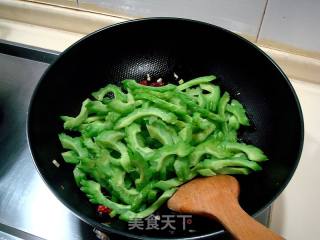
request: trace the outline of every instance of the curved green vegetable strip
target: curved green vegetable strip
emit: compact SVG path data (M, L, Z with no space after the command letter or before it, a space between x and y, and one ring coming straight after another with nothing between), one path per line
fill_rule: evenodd
M219 102L218 107L218 112L219 116L223 119L225 119L225 111L228 101L229 103L230 97L229 93L225 92L222 96Z
M91 100L87 99L82 103L82 106L79 115L76 117L61 116L61 119L64 120L64 128L70 130L74 129L78 127L85 121L88 116L88 111L86 107L86 106L90 101Z
M183 121L187 124L192 124L193 118L191 116L187 115L182 115L184 116L179 116L181 119Z
M200 132L196 133L192 135L192 139L194 143L198 144L206 140L212 133L215 129L215 125L211 125L211 126L207 128Z
M76 152L79 157L86 157L88 156L88 152L86 148L84 148L82 142L80 138L78 137L73 138L63 133L62 133L58 135L59 137L59 139L63 147L63 148L72 150Z
M152 191L154 187L154 181L150 181L142 188L138 194L133 200L131 204L132 208L132 211L141 211L145 209L146 207L146 201L150 191Z
M210 76L205 76L196 78L192 80L190 80L182 84L177 87L177 90L181 91L185 89L189 88L195 85L198 85L204 83L210 82L216 79L216 76L212 75L208 75Z
M130 145L132 149L135 149L138 153L142 155L142 159L147 159L153 152L153 150L151 148L142 146L139 141L137 137L137 133L138 135L141 131L141 126L135 123L132 123L132 124L125 128L126 140L126 142Z
M219 160L213 159L206 159L200 163L198 164L197 169L210 169L216 172L217 171L220 169L227 167L245 167L251 169L255 171L258 171L262 169L259 165L259 164L253 161L248 160L241 158L235 158L233 159L223 159Z
M201 158L204 154L208 154L212 155L212 156L220 159L225 158L232 157L233 154L225 148L221 147L217 141L209 139L209 140L206 141L202 143L195 147L194 151L190 154L189 158L191 163L190 166L194 166L199 163L199 162Z
M172 176L173 172L174 174L173 166L176 159L176 157L175 155L171 155L171 156L166 157L163 163L162 167L159 172L159 180L163 180L168 179L168 177Z
M91 137L82 137L83 141L82 141L84 146L92 153L95 154L100 154L102 150L100 146L93 141Z
M113 197L115 197L125 203L129 205L138 194L137 190L132 188L128 190L125 185L125 181L124 181L126 173L120 165L118 160L116 163L112 157L111 157L106 149L102 149L99 155L98 153L94 159L82 159L81 163L78 166L81 170L89 175L91 179L93 179L99 183L104 187L111 193Z
M131 104L136 102L135 101L135 100L131 89L127 89L127 103Z
M124 180L125 176L126 173L121 169L117 167L113 167L112 169L113 173L111 177L108 180L108 182L113 192L117 194L118 198L122 200L122 202L126 203L127 204L131 204L138 195L139 193L136 188L127 189L125 186Z
M128 172L132 170L131 162L129 157L128 155L127 148L123 143L119 142L116 143L113 143L113 144L109 146L121 154L119 161L121 165L126 172Z
M99 115L106 115L109 111L108 106L99 101L89 101L85 106L87 109L89 113L95 113Z
M147 195L147 201L145 202L150 203L151 203L155 201L156 201L157 195L159 191L155 189L151 189L151 191L150 189Z
M194 101L191 97L184 93L180 92L176 92L176 95L189 106L192 110L200 113L204 116L207 117L212 120L221 122L223 119L222 117L214 113L213 113L206 109L202 108L195 102Z
M218 87L220 90L220 87L210 83L203 83L201 84L200 85L200 89L207 91L211 93L215 92L217 89Z
M66 163L76 164L80 162L80 160L79 155L75 152L71 150L71 151L64 152L61 154L63 158Z
M133 111L137 106L142 105L142 101L138 101L131 103L126 103L121 101L117 99L113 99L108 103L108 107L113 110L113 111L118 112L122 114L127 114Z
M86 119L83 124L85 124L92 123L97 121L101 121L105 119L105 116L99 116L95 115L97 116L91 116Z
M204 130L211 127L214 128L215 128L215 124L212 122L204 118L202 118L200 113L196 112L197 113L194 113L192 118L193 126Z
M188 113L187 112L186 109L179 105L176 105L161 99L152 95L148 93L142 93L138 95L137 94L136 99L144 99L152 102L157 106L162 109L173 112L180 115L184 115Z
M185 158L177 158L177 159L174 163L174 169L177 176L180 181L186 181L188 179L189 173L189 159Z
M80 170L78 166L76 166L73 171L74 178L76 183L78 187L81 187L81 182L82 180L86 180L86 175L81 169Z
M171 178L173 179L166 180L162 180L157 182L154 186L155 187L160 189L164 191L166 191L173 188L180 186L180 185L184 183L183 182L176 178Z
M137 190L139 190L147 185L148 181L150 180L153 174L152 170L150 169L148 164L142 156L138 152L133 149L128 149L128 152L133 165L137 168L140 176L139 178L135 180L135 184L137 188Z
M187 88L185 91L185 93L191 97L194 97L200 95L202 93L202 89L199 87L195 87L197 88ZM201 83L200 86L202 85Z
M122 143L118 140L120 140L126 135L122 132L109 130L111 131L105 131L97 136L95 139L96 142L104 146L112 149L120 153L121 155L119 161L124 170L128 172L131 168L131 164L127 149L127 147Z
M206 168L205 169L201 169L197 170L197 173L201 175L202 176L208 177L210 176L214 176L218 174L216 173L210 169Z
M217 108L219 101L221 93L220 88L219 86L216 86L212 84L200 84L200 88L203 90L209 91L210 93L211 94L206 94L205 97L207 101L207 109L214 112L218 109Z
M207 106L207 100L204 95L204 93L203 95L202 93L198 95L198 104L200 108L204 108L204 110Z
M117 120L121 117L121 114L120 114L116 112L109 112L105 118L105 122L109 123L110 122L113 126Z
M226 148L226 149L237 153L240 152L242 152L246 154L249 160L259 162L268 160L267 156L262 152L262 150L252 145L248 145L243 143L239 143L233 142L234 143L227 142L222 145Z
M130 211L123 211L125 212L121 214L119 218L124 221L128 221L134 219L140 219L144 218L148 216L154 212L165 202L175 193L176 189L177 188L173 188L164 192L153 204L144 210L138 213L137 213Z
M131 209L130 205L125 205L116 203L111 201L102 194L100 184L95 182L96 181L88 180L82 180L80 183L82 187L80 189L86 194L89 199L89 201L95 204L100 204L106 206L119 214L125 213Z
M98 135L95 139L96 142L102 143L102 144L107 146L111 146L116 142L120 140L125 136L124 132L121 131L107 130Z
M185 124L185 126L178 134L184 142L189 143L193 140L192 135L193 137L192 132L192 128L191 124Z
M111 157L108 150L106 149L102 149L93 155L90 155L95 157L83 157L77 166L80 170L97 180L102 180L101 184L105 187L106 187L105 178L107 177L111 177L110 172L104 172L105 170L114 168L113 167L113 166L117 166L121 167L119 161L114 161L115 159Z
M147 124L146 126L151 138L153 138L157 140L162 144L165 145L169 145L174 143L170 132L164 127L165 123L159 123L161 120L157 121L156 121L151 124Z
M179 120L177 120L177 122L176 120L174 124L175 126L175 130L181 130L186 127L187 123L183 121Z
M167 112L157 108L151 107L143 109L137 109L131 113L124 117L118 120L114 128L116 129L120 129L125 127L129 125L136 120L143 117L150 116L155 116L160 118L164 121L169 123L173 123L176 122L177 118L173 113Z
M80 132L86 137L95 137L103 131L112 129L113 125L112 122L108 122L104 121L105 122L99 121L95 121L87 124L82 124L80 127Z
M147 90L159 92L163 92L170 91L176 89L176 86L171 84L168 84L164 86L158 87L147 86L139 84L134 80L130 79L125 79L127 80L123 80L122 83L125 89L130 89L134 91L135 90Z
M112 84L108 84L106 87L102 88L97 91L93 93L92 94L93 97L99 101L102 101L105 96L106 95L111 92L114 94L115 99L121 100L122 101L126 101L127 99L126 95L122 92L120 88Z
M233 99L231 102L231 104L226 106L226 110L230 112L236 117L238 121L241 125L247 126L251 125L249 123L248 117L247 119L245 108L244 110L243 105L236 100Z
M151 158L150 160L156 167L155 166L156 171L160 171L164 163L165 158L171 155L176 155L180 157L184 157L191 153L193 149L190 145L186 143L181 141L176 144L172 145L166 145L161 148L157 149Z
M224 134L225 136L225 141L228 142L236 142L237 140L237 131L232 129L228 129L228 131Z
M143 102L143 103L141 107L143 109L149 108L152 104L151 102L147 101Z
M226 168L222 168L218 170L217 171L218 174L235 174L248 175L251 171L250 169L241 167L224 167Z
M94 121L91 121L91 119L89 123L84 123L80 125L78 129L84 137L95 137L102 132L106 130L111 130L113 127L116 121L120 118L121 114L114 112L109 112L106 116L97 116L86 118L88 119L84 122L88 122L87 120L90 118L98 118ZM105 120L103 122L101 119L101 117Z
M187 106L180 98L175 95L175 92L172 91L170 95L172 95L167 99L165 99L175 105L178 105L185 109L186 109L187 112L188 108L187 110Z
M229 129L238 130L240 126L239 122L235 116L233 115L229 117L228 120L228 125Z
M150 89L136 89L132 91L134 98L140 98L138 97L142 94L148 93L148 95L159 98L166 101L170 101L174 97L174 93L173 90L163 92L153 91L153 89L149 90ZM130 90L129 88L128 92ZM179 103L178 105L180 105Z
M175 144L176 143L180 140L177 134L177 132L172 125L171 127L160 119L154 117L149 117L149 120L152 118L154 118L154 121L149 121L149 122L149 124L147 124L147 128L150 124L160 129L159 133L150 133L149 131L150 136L153 137L161 143L164 144L171 144L171 142ZM151 136L151 134L156 134L153 136ZM163 136L158 136L160 134Z

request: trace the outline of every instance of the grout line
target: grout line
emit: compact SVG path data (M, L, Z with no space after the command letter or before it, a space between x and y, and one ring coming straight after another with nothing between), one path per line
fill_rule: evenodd
M80 0L76 0L77 6L60 5L60 4L46 2L42 2L38 0L19 0L23 2L36 4L40 6L48 6L64 9L70 10L74 10L79 12L96 14L98 15L110 17L117 18L125 20L131 20L134 18L131 16L123 15L115 13L109 12L101 12L83 8L80 8L79 1ZM0 0L0 4L1 2L1 0Z
M261 19L260 24L258 30L257 37L256 35L255 43L257 43L259 38L262 26L266 12L267 7L268 3L268 0L266 0L266 2L263 13Z

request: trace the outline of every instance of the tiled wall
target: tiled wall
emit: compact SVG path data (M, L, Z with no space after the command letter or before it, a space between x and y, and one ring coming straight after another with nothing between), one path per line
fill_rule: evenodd
M118 13L133 16L145 17L166 16L170 16L188 18L199 20L215 24L250 37L256 39L267 0L195 0L79 0L79 6L85 8L91 8L108 9Z
M298 51L304 54L317 56L315 57L320 58L320 29L319 25L320 21L320 0L268 0L268 2L266 10L258 40L262 44L268 46L273 46L273 45L292 51Z
M44 3L55 5L71 7L78 7L78 1L76 0L35 0L35 2L39 2Z
M320 22L320 0L211 0L32 0L35 1L70 7L122 16L137 17L170 16L195 19L215 24L236 32L241 34L253 41L257 41L261 45L300 53L301 54L315 57L320 59L320 29L318 25Z

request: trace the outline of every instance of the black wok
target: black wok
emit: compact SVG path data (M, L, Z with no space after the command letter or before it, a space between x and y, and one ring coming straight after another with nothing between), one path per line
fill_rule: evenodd
M60 56L46 71L35 90L30 106L28 118L28 138L34 161L44 180L59 199L75 214L86 222L106 232L124 236L139 239L150 237L198 239L223 234L223 228L219 225L194 216L192 228L197 231L192 233L185 231L146 231L130 232L126 223L115 219L110 225L101 225L94 208L76 185L73 178L71 165L64 163L60 155L62 149L58 140L57 134L63 131L60 115L76 115L79 111L81 103L92 92L109 83L119 84L119 81L125 78L144 79L147 73L154 78L161 77L169 82L174 82L173 72L186 80L203 75L214 74L218 76L217 84L245 105L253 127L243 129L239 136L244 142L254 144L263 149L270 159L263 164L263 171L238 177L241 187L240 203L249 214L256 215L272 203L287 185L297 166L303 145L303 118L297 97L288 79L278 66L258 48L246 40L224 29L204 23L184 19L157 18L138 20L119 24L100 30L82 39L66 50ZM58 169L52 163L53 158L61 164ZM168 212L165 207L160 211Z

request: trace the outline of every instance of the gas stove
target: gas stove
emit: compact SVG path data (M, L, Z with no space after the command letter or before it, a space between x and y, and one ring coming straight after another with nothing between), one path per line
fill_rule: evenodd
M0 41L0 240L9 240L24 239L28 240L49 239L59 240L100 239L108 239L109 237L85 223L72 214L50 191L42 180L35 167L29 150L26 133L26 121L29 102L33 91L37 83L44 72L48 67L59 55L60 53L9 42ZM269 222L270 208L268 208L256 218L261 222L267 226ZM227 237L214 239L229 239ZM110 239L118 239L111 236Z

